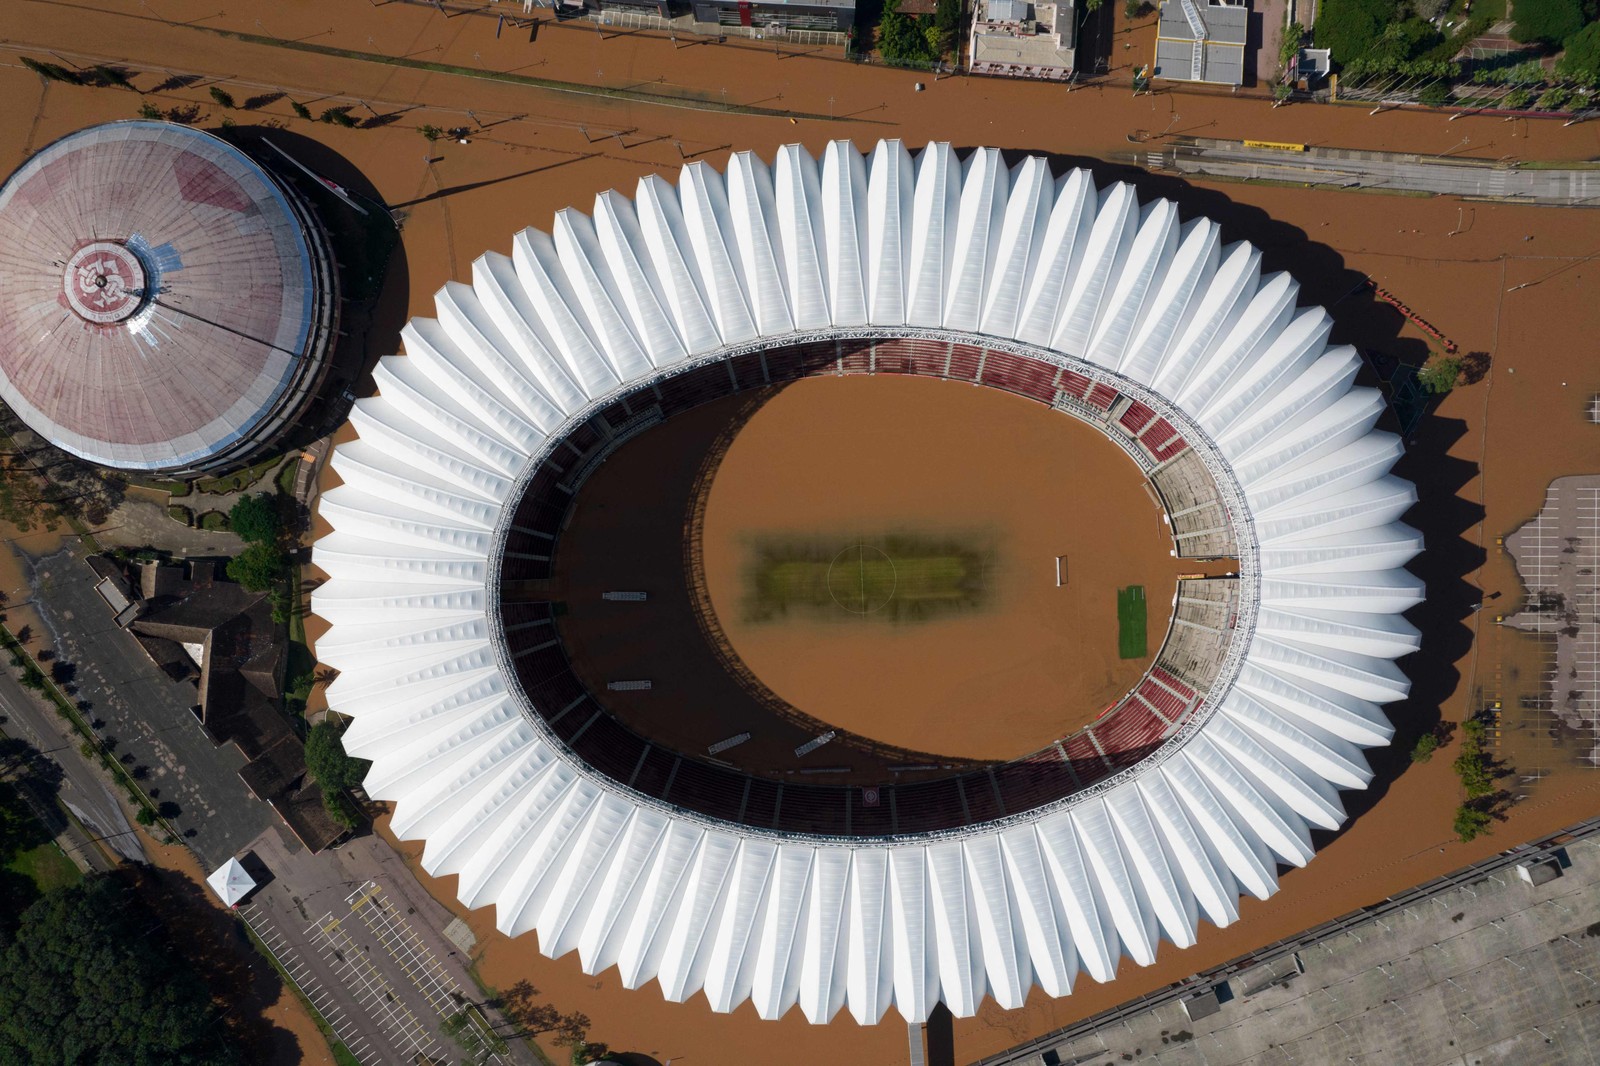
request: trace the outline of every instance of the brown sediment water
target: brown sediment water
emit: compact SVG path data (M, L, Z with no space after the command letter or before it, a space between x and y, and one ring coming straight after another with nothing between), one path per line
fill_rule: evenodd
M966 758L1008 759L1030 752L1087 724L1136 684L1165 634L1178 567L1170 536L1135 464L1097 430L1032 401L964 383L882 375L807 378L779 392L739 431L711 483L703 531L705 577L716 616L744 664L779 696L817 719L888 743ZM769 619L752 618L746 604L762 544L791 537L817 541L849 571L852 546L882 544L898 533L969 546L985 554L982 599L970 608L922 621L881 619L895 606L893 588L880 589L867 614L831 601L821 611ZM1116 589L1144 585L1149 606L1147 655L1118 659ZM1063 583L1057 587L1056 556L1063 556Z
M1264 100L1166 93L1134 99L1124 86L1077 90L998 79L949 79L729 48L549 26L494 38L495 19L444 16L427 7L338 5L293 15L167 0L159 17L135 7L96 10L23 2L7 37L37 59L48 49L144 62L135 82L147 90L166 78L152 64L279 85L291 94L232 118L287 123L283 138L339 180L363 176L388 203L402 205L412 314L432 314L432 295L446 279L468 280L472 259L490 247L508 253L514 228L549 225L552 213L611 187L629 194L642 174L673 176L688 156L722 167L729 151L750 148L768 158L782 142L801 141L816 155L836 136L868 148L879 136L996 145L1081 160L1135 150L1126 138L1139 129L1493 158L1582 159L1600 155L1600 125L1399 112L1370 116L1367 108L1270 107ZM967 1061L1133 997L1532 837L1600 812L1600 778L1523 698L1543 692L1537 644L1493 623L1522 596L1514 571L1494 543L1537 513L1547 484L1559 475L1596 472L1600 430L1582 417L1587 398L1599 389L1591 339L1600 332L1595 236L1586 211L1179 180L1106 165L1099 180L1134 179L1142 196L1175 195L1187 216L1205 212L1223 222L1225 236L1261 244L1268 269L1290 269L1302 283L1301 302L1328 304L1337 324L1334 339L1417 362L1436 344L1358 287L1369 275L1470 352L1491 354L1489 376L1446 397L1417 435L1407 472L1426 488L1415 522L1430 525L1428 551L1414 566L1429 579L1426 658L1417 668L1419 700L1389 710L1411 737L1438 716L1456 722L1498 696L1507 710L1495 751L1518 770L1517 801L1487 839L1456 844L1449 823L1461 796L1446 747L1425 764L1411 765L1403 751L1372 754L1381 774L1369 794L1345 793L1355 820L1269 902L1244 901L1241 921L1224 931L1205 926L1194 949L1163 948L1154 967L1126 964L1111 986L1080 980L1072 997L1052 1001L1036 991L1025 1009L1006 1012L987 1002L976 1019L956 1022L957 1059ZM682 1063L904 1063L906 1031L892 1012L878 1028L811 1027L794 1011L780 1024L761 1022L747 1006L731 1016L712 1015L702 999L666 1004L654 986L629 992L612 972L588 978L572 956L547 961L532 938L491 936L493 909L468 916L480 936L479 973L495 987L530 979L555 1006L588 1014L594 1038ZM194 21L242 32L314 39L334 46L617 85L654 83L743 102L784 95L771 103L837 119L750 118L604 101L229 40L180 23ZM0 67L0 170L8 172L44 143L93 122L131 117L142 98L121 91L48 84L17 66ZM381 128L346 130L293 118L289 100L317 100L327 93L360 95L386 114L392 101L422 105ZM467 107L491 124L465 145L424 143L416 126L475 125ZM218 123L203 82L146 98L162 108L193 102ZM1148 18L1131 35L1130 60L1147 61L1153 32ZM436 895L453 904L455 879L423 880Z

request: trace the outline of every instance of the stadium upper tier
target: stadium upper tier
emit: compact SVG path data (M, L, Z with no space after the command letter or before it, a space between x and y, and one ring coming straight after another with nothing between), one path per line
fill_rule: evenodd
M88 128L57 141L30 157L0 191L0 396L28 426L58 447L97 464L135 471L189 474L239 465L304 411L325 374L337 311L337 284L321 230L298 199L241 151L217 137L171 122L127 121Z
M1403 569L1422 543L1400 520L1416 493L1390 474L1401 442L1373 428L1382 406L1373 390L1354 388L1357 353L1329 346L1326 311L1297 308L1294 280L1261 273L1261 252L1161 199L1141 205L1129 184L1097 189L1086 170L1055 177L1039 157L1008 167L995 149L961 159L944 143L916 154L889 140L866 155L835 141L818 164L800 145L781 148L774 166L740 152L723 173L691 163L675 184L647 175L632 199L607 191L590 214L561 211L550 234L528 229L436 296L437 319L416 318L403 331L408 356L381 360L377 396L357 401L359 440L337 447L332 464L345 483L324 495L320 511L334 529L315 548L328 577L312 604L331 625L317 654L341 673L328 689L330 707L353 718L345 746L373 763L366 790L395 804L394 831L426 841L425 868L458 878L463 903L496 906L502 932L535 932L545 955L577 951L588 974L616 965L629 988L656 978L670 1000L703 991L716 1011L750 1000L769 1019L797 1004L816 1023L845 1007L867 1024L891 1006L917 1022L941 999L956 1015L972 1015L985 995L1017 1008L1033 984L1065 996L1080 973L1110 981L1123 954L1148 965L1161 939L1192 945L1201 919L1232 923L1240 894L1271 895L1278 865L1312 858L1311 830L1343 822L1339 789L1364 787L1371 775L1362 751L1391 737L1381 706L1409 691L1394 661L1420 644L1402 612L1422 599L1422 583ZM714 370L737 386L778 351L834 351L841 373L905 370L876 356L944 361L944 373L1022 392L1100 422L1161 489L1181 546L1238 559L1238 582L1192 590L1150 676L1130 698L1152 720L1183 714L1137 762L1049 801L924 832L797 831L708 815L673 802L675 784L634 789L622 769L589 765L575 735L607 718L547 705L520 660L546 647L548 620L505 604L553 535L520 507L552 460L580 469L592 429L659 415ZM1191 663L1188 683L1159 664Z

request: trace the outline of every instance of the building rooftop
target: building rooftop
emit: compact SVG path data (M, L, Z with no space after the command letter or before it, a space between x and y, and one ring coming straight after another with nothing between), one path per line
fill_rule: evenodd
M978 21L973 26L969 68L976 73L1028 76L1063 77L1074 67L1075 21L1071 4L1031 4L1018 0L988 0L980 6Z
M1207 2L1203 0L1165 0L1160 8L1154 76L1170 79L1238 85L1243 83L1245 46L1248 33L1249 3L1234 4Z
M37 151L0 190L0 378L0 397L50 443L96 464L135 470L183 470L236 448L302 392L312 362L320 364L328 333L327 264L296 205L261 167L232 145L203 131L167 122L133 121L90 127Z

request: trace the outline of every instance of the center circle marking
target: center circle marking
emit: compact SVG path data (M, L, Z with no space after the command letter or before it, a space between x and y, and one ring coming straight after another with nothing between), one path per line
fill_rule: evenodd
M849 613L865 616L881 610L892 600L898 585L898 572L891 558L879 548L864 544L854 544L840 551L830 563L826 578L828 592L834 603Z
M134 252L125 245L115 241L94 241L78 249L67 262L62 278L63 292L70 308L82 319L96 325L110 324L130 318L143 303L146 278L143 266Z

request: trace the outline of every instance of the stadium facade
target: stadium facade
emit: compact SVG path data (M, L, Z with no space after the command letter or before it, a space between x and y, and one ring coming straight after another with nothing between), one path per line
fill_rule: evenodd
M337 279L325 236L306 203L236 147L207 133L174 123L136 120L89 127L36 152L0 189L0 398L33 430L60 448L95 464L137 472L187 476L241 466L270 446L309 406L326 375L339 309Z
M1310 831L1342 824L1340 792L1371 779L1362 749L1387 743L1392 731L1380 707L1409 690L1394 661L1420 644L1402 612L1422 600L1422 583L1403 569L1422 539L1400 521L1416 492L1391 474L1401 442L1373 428L1383 406L1373 390L1354 387L1357 353L1329 345L1327 312L1298 307L1292 278L1261 274L1261 252L1161 199L1140 205L1132 188L979 149L963 160L943 143L914 154L888 140L866 155L835 141L818 163L799 145L781 148L773 167L748 152L732 156L726 174L692 163L674 184L650 175L631 198L604 192L590 216L571 210L474 263L472 285L450 282L403 334L408 355L380 361L377 394L352 413L361 437L334 452L342 485L323 496L316 612L332 624L317 653L340 673L327 692L331 708L353 717L345 745L372 763L367 792L395 803L394 831L426 840L425 869L457 877L463 903L494 906L503 933L535 932L545 955L577 951L585 973L616 967L629 988L656 978L669 1000L703 993L718 1012L748 1000L769 1019L795 1006L819 1024L845 1008L866 1024L890 1008L917 1022L940 1000L965 1017L987 996L1020 1007L1032 985L1062 997L1081 973L1110 981L1122 956L1150 964L1160 941L1194 944L1200 921L1234 922L1240 895L1270 896L1279 864L1304 865L1313 855ZM515 591L546 571L563 503L610 442L714 395L812 373L921 372L1008 389L1096 425L1139 462L1166 506L1177 554L1238 559L1235 580L1187 583L1156 664L1112 717L977 779L885 788L886 802L866 808L849 791L733 779L701 758L653 750L612 719L561 668L547 613Z

